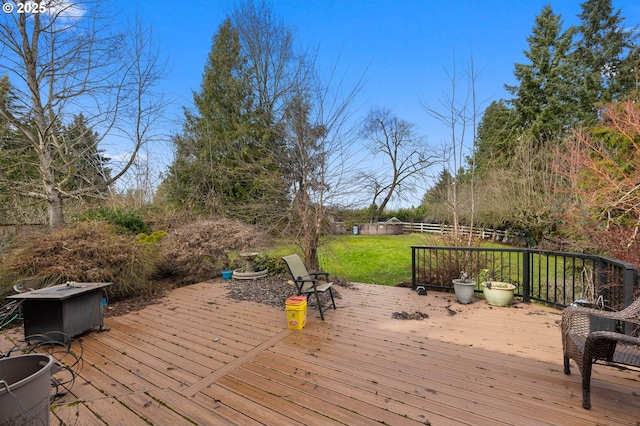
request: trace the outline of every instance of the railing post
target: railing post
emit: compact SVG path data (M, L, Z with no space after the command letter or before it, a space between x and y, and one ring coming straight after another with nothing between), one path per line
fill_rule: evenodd
M596 264L596 270L594 278L594 281L596 293L596 298L601 294L602 289L606 284L607 280L604 259L598 256Z
M628 306L633 303L634 299L635 282L637 278L637 272L634 266L629 264L625 264L623 272L623 291L624 307ZM624 326L625 330L624 329L625 334L631 334L634 328L631 323L625 322Z
M628 306L633 303L634 299L635 284L636 276L637 272L634 265L629 264L625 264L623 274L623 291L624 307Z
M532 275L531 270L531 263L530 261L531 253L529 249L522 250L523 260L523 283L522 281L523 287L523 300L526 304L530 302L530 279Z
M411 246L412 252L412 289L415 290L416 288L416 247Z

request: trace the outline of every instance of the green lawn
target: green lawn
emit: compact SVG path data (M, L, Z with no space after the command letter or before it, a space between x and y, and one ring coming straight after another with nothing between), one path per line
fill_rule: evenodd
M384 285L394 285L411 281L411 245L442 245L443 242L439 235L431 234L375 235L351 235L331 236L324 239L319 250L319 258L322 269L329 272L333 275L343 277L350 281ZM291 243L281 242L277 248L270 253L278 257L297 251ZM501 246L495 243L485 243L489 246Z
M327 238L323 243L320 254L320 262L323 269L334 275L343 277L350 281L387 285L394 285L411 280L411 246L437 244L435 237L427 234L410 234L408 235L350 235Z

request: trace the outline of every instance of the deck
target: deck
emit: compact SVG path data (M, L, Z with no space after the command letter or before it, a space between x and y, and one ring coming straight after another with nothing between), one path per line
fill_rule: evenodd
M109 331L88 333L81 338L83 368L71 392L52 406L51 425L295 425L380 425L638 425L640 421L640 373L596 365L592 378L592 409L588 411L581 408L581 380L576 366L573 376L563 375L559 311L536 305L519 304L511 308L490 308L481 298L469 305L459 305L452 294L432 292L423 297L408 289L359 284L352 289L339 288L338 310L329 310L323 323L315 310L309 311L309 322L303 330L287 330L284 309L229 299L222 281L177 288L159 302L136 312L104 320ZM392 313L417 311L430 315L421 321L392 319ZM9 336L4 334L0 346L7 345Z

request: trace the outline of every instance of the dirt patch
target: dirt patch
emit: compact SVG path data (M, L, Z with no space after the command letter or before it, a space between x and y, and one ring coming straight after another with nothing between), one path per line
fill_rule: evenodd
M162 296L158 295L156 296L152 296L136 297L115 302L109 303L104 310L104 317L108 318L128 314L128 313L140 310L151 304L155 304L159 303Z
M274 275L269 277L253 280L231 280L224 283L229 290L228 297L236 300L251 301L265 304L276 307L284 307L287 298L297 294L294 283L289 283L289 277L282 275ZM332 288L335 299L340 299L341 297L338 287L351 288L352 284L341 278L336 277L331 280L335 283ZM326 292L320 295L321 304L325 305L330 302L330 295ZM315 306L316 302L314 297L308 297L308 306Z
M425 313L418 311L413 312L415 313L408 313L404 311L400 312L396 312L392 313L392 318L394 319L405 320L420 320L429 318L429 315Z

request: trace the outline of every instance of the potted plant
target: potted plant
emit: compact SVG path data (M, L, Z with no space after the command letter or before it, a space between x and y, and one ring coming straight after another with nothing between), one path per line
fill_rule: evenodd
M511 306L513 299L516 286L510 283L495 280L494 276L486 268L483 272L484 276L482 284L483 290L483 294L488 304L494 306Z
M231 279L233 275L233 267L231 263L231 261L226 261L222 263L221 274L222 278L226 281Z
M461 272L461 277L457 279L453 279L452 281L454 285L454 291L457 299L459 303L463 304L467 304L471 302L473 298L476 282L468 277L468 274L464 271Z

